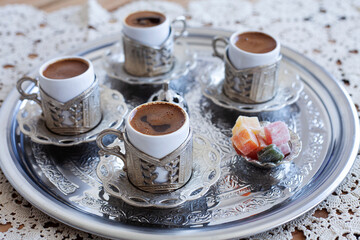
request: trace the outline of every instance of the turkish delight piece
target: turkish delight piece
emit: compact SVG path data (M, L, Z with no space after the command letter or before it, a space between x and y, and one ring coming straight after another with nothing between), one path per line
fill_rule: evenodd
M251 158L252 159L258 160L258 156L257 155L258 151L256 150L254 150L254 151L248 154L247 157Z
M232 130L232 134L235 135L236 135L245 128L247 128L251 129L255 133L260 130L260 125L259 121L257 117L253 117L239 116Z
M262 150L262 149L268 145L266 141L265 132L264 134L264 130L262 127L261 130L257 133L259 134L256 134L259 144L259 146L257 150L258 151Z
M261 139L264 143L265 141L265 145L267 143L266 139L266 135L265 132L264 127L261 127L259 131L256 135L257 135L258 139Z
M235 150L237 154L241 155L242 154L237 148L234 144L233 142L232 145Z
M285 143L283 144L279 146L278 146L280 150L281 150L285 157L287 155L291 152L291 149L288 143Z
M274 144L271 144L269 145L258 152L258 160L261 162L271 162L276 163L280 161L284 158L284 155L278 147Z
M267 146L267 145L264 139L260 137L259 136L257 133L256 135L259 145L255 150L248 154L247 153L247 157L252 158L250 159L255 159L257 160L258 158L257 153L261 150Z
M283 122L279 121L268 124L264 128L266 139L266 143L269 144L274 144L278 146L282 145L282 144L286 143L290 140L290 136L289 131L287 125Z
M252 152L256 150L259 146L259 144L257 138L255 134L252 130L248 128L245 128L242 130L237 134L232 136L232 140L233 144L237 149L239 151L244 155L247 155Z

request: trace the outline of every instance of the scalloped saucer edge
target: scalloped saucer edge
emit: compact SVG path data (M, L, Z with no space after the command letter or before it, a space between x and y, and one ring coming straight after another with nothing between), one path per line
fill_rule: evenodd
M204 74L200 74L200 81L203 94L213 102L217 105L226 108L236 110L247 113L255 113L263 111L273 111L278 110L297 101L303 88L303 84L300 78L297 74L292 71L288 70L280 65L279 74L280 87L276 96L272 99L264 103L254 104L236 102L227 97L223 92L222 88L224 79L224 66L220 67L210 67L205 70Z
M105 52L103 56L103 65L109 77L131 84L162 84L171 80L185 75L196 66L196 53L187 48L187 44L183 41L179 40L174 43L174 65L171 71L167 73L158 76L150 77L139 77L131 75L126 72L123 67L124 61L124 56L122 48L122 43L123 42L119 41L112 46L109 51Z
M114 155L105 155L100 157L100 161L97 168L97 174L100 180L102 181L105 191L110 195L120 199L131 205L138 207L172 208L180 205L185 202L197 199L203 196L209 189L212 185L216 183L220 176L220 162L221 160L219 152L213 148L210 143L205 137L195 134L193 135L193 173L188 183L179 189L172 192L160 194L156 194L142 191L131 184L127 177L126 173L122 169L123 164ZM115 140L109 147L123 144L117 139Z
M73 136L65 136L56 134L52 132L46 127L45 122L42 116L42 111L39 105L31 101L24 100L17 115L17 119L19 126L21 132L30 137L33 142L44 144L50 144L60 146L71 146L87 142L95 141L97 134L101 132L103 129L110 128L119 128L121 125L125 116L128 111L128 107L125 103L124 97L117 91L109 88L103 85L100 85L101 109L103 114L101 122L93 129L87 132Z

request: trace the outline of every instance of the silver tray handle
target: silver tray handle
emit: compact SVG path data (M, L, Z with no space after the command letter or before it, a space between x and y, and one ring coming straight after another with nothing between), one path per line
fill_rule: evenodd
M38 80L35 79L30 77L25 76L23 77L17 81L16 87L18 91L21 95L21 100L27 99L30 100L34 101L40 105L41 107L41 101L39 96L38 93L27 94L22 88L22 84L27 81L33 82L37 87L38 85Z
M120 146L115 146L111 147L104 145L103 140L104 137L108 135L115 135L120 141L124 141L124 137L123 134L125 133L118 131L120 130L112 129L105 129L97 136L96 141L97 145L100 149L99 151L99 155L102 156L107 154L112 155L119 157L124 164L123 170L126 171L127 168L126 163L126 158L125 154L121 153L121 149Z
M227 38L219 36L217 36L213 38L212 43L213 53L214 51L213 55L221 59L224 59L224 54L218 52L217 47L217 42L223 42L225 45L226 47L229 43L229 40Z
M184 36L187 28L186 18L184 16L180 16L176 18L171 22L171 25L176 24L174 23L180 22L182 25L182 30L181 28L180 32L174 32L174 40L178 40L177 39Z

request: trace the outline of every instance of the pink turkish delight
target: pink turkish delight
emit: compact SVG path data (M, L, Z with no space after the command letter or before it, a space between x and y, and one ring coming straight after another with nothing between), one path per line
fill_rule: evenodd
M276 146L280 146L283 144L288 143L289 139L290 141L290 136L288 128L284 122L279 121L268 124L264 128L266 139L267 144L275 144Z
M291 152L291 149L288 143L285 143L283 144L279 146L278 146L280 150L281 150L284 155L285 156Z

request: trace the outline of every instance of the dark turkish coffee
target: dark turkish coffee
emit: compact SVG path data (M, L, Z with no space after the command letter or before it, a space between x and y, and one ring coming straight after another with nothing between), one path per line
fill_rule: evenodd
M55 62L46 67L47 68L43 71L43 75L48 78L53 79L66 79L74 77L80 75L88 70L89 66L87 63L79 59L64 59Z
M254 53L266 53L271 51L275 49L276 47L276 41L270 36L266 34L258 32L247 32L240 34L237 36L235 44L238 48L247 52Z
M171 133L176 131L184 125L186 118L185 114L183 109L178 106L164 102L155 102L153 103L147 104L139 107L135 110L131 120L130 121L130 125L136 130L141 133L148 135L163 135Z
M166 17L162 14L157 12L147 11L139 11L141 12L136 12L129 15L125 20L126 24L130 26L137 27L153 27L161 24L165 21Z

